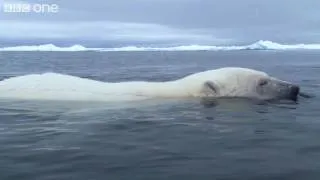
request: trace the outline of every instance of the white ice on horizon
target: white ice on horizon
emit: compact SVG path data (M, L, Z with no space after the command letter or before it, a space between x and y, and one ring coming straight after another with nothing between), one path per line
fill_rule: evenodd
M8 47L0 48L0 51L88 51L89 49L81 45L75 45L68 47L59 47L52 44L47 44L43 45L39 45L25 46L20 46Z
M68 47L59 47L52 44L39 45L29 46L24 46L6 47L0 48L0 51L71 51L69 52L78 51L107 51L105 52L114 51L199 51L203 50L208 51L220 51L243 50L297 50L301 49L310 50L320 50L320 44L282 44L266 40L261 40L249 45L220 46L202 45L186 45L182 46L164 47L144 47L130 46L114 48L87 48L81 45L75 45Z

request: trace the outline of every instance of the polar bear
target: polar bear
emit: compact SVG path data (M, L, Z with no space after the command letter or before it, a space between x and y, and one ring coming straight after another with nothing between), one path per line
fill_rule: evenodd
M215 98L224 97L240 97L264 100L283 99L293 100L296 101L300 90L299 86L270 76L267 73L247 68L231 67L223 68L196 73L174 81L143 84L145 82L141 82L140 86L136 86L136 84L122 84L127 88L131 89L137 94L152 97L167 97L171 98L178 97L217 97Z
M197 87L201 87L200 94L203 96L220 97L241 97L257 99L265 100L282 99L287 99L296 101L299 94L300 88L299 86L292 83L281 80L274 77L269 76L267 73L247 68L231 67L215 69L191 75L179 80L183 83L189 84L187 87L193 89ZM198 86L197 82L202 83L202 86ZM192 87L190 84L194 84Z
M212 98L227 97L241 97L265 100L278 99L287 99L296 101L300 87L291 83L274 78L263 72L251 69L235 67L226 67L221 69L210 70L189 75L177 80L162 82L147 82L143 81L123 82L112 83L99 81L67 75L53 73L37 74L15 77L0 81L0 98L28 99L45 100L71 100L94 101L119 101L138 100L154 98L176 98L197 97L204 98L208 97Z

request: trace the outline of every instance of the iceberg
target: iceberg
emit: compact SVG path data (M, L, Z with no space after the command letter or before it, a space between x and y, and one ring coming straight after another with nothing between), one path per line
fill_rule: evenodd
M247 49L254 50L299 50L297 49L315 50L319 49L320 51L320 44L295 44L291 45L287 44L281 44L270 41L265 41L261 40L259 41L248 46L247 45Z
M131 46L116 48L101 48L100 51L222 51L243 50L300 50L320 50L320 44L291 44L293 45L286 44L282 44L266 40L260 40L256 42L249 45L244 45L222 46L200 45L186 45L182 46L164 47L143 47Z
M83 46L79 45L75 45L68 47L58 47L52 44L46 44L44 45L40 45L24 46L20 46L8 47L0 48L0 51L86 51L91 50Z
M188 45L165 47L146 47L130 46L111 48L88 48L81 45L75 45L68 47L59 47L52 44L26 46L5 47L1 48L0 47L0 51L64 51L68 52L79 51L99 51L108 52L129 51L127 52L134 51L221 51L244 50L320 50L320 44L282 44L266 40L260 40L256 42L248 45L238 45L224 46L202 45Z

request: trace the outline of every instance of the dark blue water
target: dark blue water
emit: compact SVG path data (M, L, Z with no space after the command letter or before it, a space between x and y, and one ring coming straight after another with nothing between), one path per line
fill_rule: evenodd
M173 179L232 179L237 180L266 179L292 180L299 179L320 179L320 173L320 105L319 101L320 77L320 51L254 51L208 52L73 52L0 52L0 78L4 79L9 77L34 73L51 72L62 73L104 81L118 82L136 80L163 81L176 79L195 72L227 66L240 66L264 71L275 77L300 84L303 91L316 96L310 99L299 98L298 103L283 104L273 103L256 103L248 101L230 99L218 101L212 106L205 106L196 99L162 100L112 104L108 103L15 101L0 100L0 179L20 180L71 180L99 180L128 179L132 180Z

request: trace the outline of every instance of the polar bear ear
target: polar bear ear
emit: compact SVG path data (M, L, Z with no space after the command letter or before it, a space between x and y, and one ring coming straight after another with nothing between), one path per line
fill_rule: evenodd
M207 94L211 95L209 94L213 95L217 95L219 92L218 86L212 81L206 81L204 84L204 89L206 94L209 95Z

